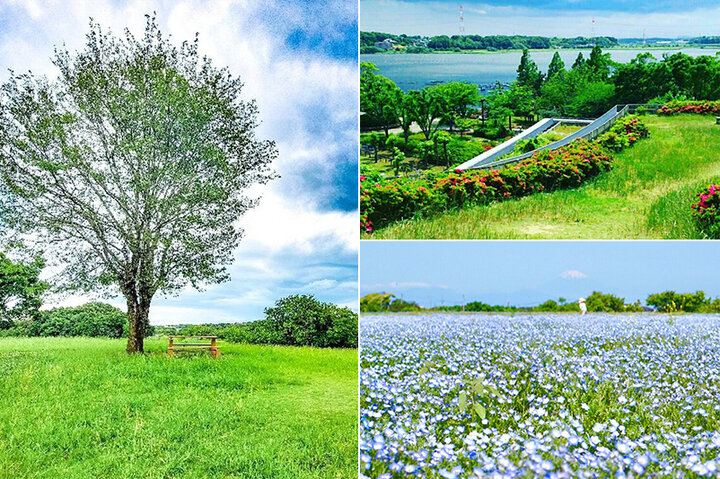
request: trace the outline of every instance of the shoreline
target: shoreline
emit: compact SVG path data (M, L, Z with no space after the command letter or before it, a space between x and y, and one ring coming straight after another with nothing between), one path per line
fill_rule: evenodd
M413 55L461 54L466 55L482 55L521 52L524 49L505 49L503 50L464 50L460 51L446 50L437 50L426 52L419 52L409 53L402 51L389 51L369 53L360 53L360 55L396 55L400 54ZM703 46L643 46L621 47L610 47L602 48L603 52L610 51L635 50L645 50L649 51L658 50L675 50L680 51L693 49L706 50L716 50L720 51L720 45L707 45ZM549 52L572 51L592 51L592 47L578 47L576 48L561 48L539 49L528 49L529 52Z

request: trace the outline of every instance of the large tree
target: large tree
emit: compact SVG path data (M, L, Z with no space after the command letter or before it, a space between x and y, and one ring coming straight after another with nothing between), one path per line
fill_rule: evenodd
M175 47L160 31L153 17L148 16L144 35L137 39L127 30L122 38L113 36L91 21L84 50L74 53L57 49L53 60L60 73L55 80L15 73L2 87L0 106L0 170L13 207L6 209L5 222L15 230L52 248L65 280L57 286L89 291L119 292L126 298L129 322L127 352L141 352L151 303L156 293L174 293L189 284L196 288L229 279L226 268L242 235L236 221L258 201L245 193L249 186L267 183L274 175L268 164L278 155L274 142L256 139L257 109L255 102L241 99L242 81L198 54L198 40Z
M475 106L480 100L480 96L476 85L468 83L453 82L436 86L436 93L443 105L443 112L442 119L450 128L451 133L455 124L456 120L464 118L468 116L471 108Z
M546 77L548 81L557 75L565 73L565 65L562 59L557 51L556 51L553 56L549 65Z
M416 122L425 136L426 140L430 140L440 126L439 120L443 114L445 105L443 100L438 94L438 87L434 86L425 87L421 90L412 90L408 93L409 109L412 120Z
M531 88L538 92L543 80L543 76L539 71L537 65L530 57L528 49L524 49L517 70L517 84L520 86L526 86Z
M364 125L381 127L385 133L386 139L389 135L389 129L400 122L400 116L402 108L403 92L393 81L377 73L377 67L371 63L361 63L360 88L360 108L364 115L361 120Z

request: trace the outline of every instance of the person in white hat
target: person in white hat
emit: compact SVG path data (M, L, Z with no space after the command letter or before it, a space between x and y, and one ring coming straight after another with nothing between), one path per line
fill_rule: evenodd
M578 301L581 313L581 315L583 315L587 313L587 308L585 303L585 299L581 297Z

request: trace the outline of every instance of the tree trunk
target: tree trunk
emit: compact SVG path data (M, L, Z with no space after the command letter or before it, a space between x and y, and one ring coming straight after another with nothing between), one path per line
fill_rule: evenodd
M139 300L131 296L127 297L129 330L128 331L128 340L126 350L127 354L144 353L144 340L149 320L149 310L150 302Z

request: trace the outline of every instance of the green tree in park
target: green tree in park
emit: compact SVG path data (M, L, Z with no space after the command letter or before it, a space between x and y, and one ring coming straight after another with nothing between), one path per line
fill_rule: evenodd
M496 89L489 95L488 99L491 105L491 115L497 118L506 116L509 117L509 126L511 129L511 119L512 115L521 116L529 120L535 114L536 108L536 96L532 88L526 85L522 85L518 82L514 82L508 89Z
M405 159L404 153L397 148L394 148L393 153L392 163L394 168L396 178L399 175L400 168Z
M279 344L318 347L357 347L358 321L357 314L347 308L339 307L333 304L320 302L311 295L293 295L277 301L274 306L265 310L265 324L277 337Z
M588 311L597 312L621 312L625 310L624 298L617 297L611 294L605 294L595 291L586 299L586 304Z
M710 299L706 297L704 291L697 291L694 293L679 294L674 291L664 291L666 292L651 294L646 301L647 305L655 306L659 311L666 312L682 311L687 312L699 312L706 306L711 304Z
M389 129L399 123L399 111L402 106L403 93L392 80L376 73L378 69L374 64L363 62L361 66L360 85L360 109L364 114L361 121L370 126L381 127L385 133L385 137L389 137Z
M442 121L449 126L451 134L457 119L461 119L468 116L471 108L475 106L479 101L480 97L477 86L472 84L457 82L452 82L439 85L435 88L435 92L442 104Z
M546 74L546 79L549 80L556 76L556 75L565 73L565 65L558 52L555 52L548 67L547 76Z
M543 80L542 75L539 71L537 65L530 57L528 49L524 49L517 70L517 84L520 86L524 86L532 88L534 90L539 90Z
M377 132L371 132L369 136L369 140L371 145L373 146L374 160L377 164L378 159L378 155L380 148L383 143L383 138L381 133Z
M434 141L441 151L445 162L445 166L448 170L450 167L450 160L448 154L447 147L450 142L452 138L450 134L444 131L440 131L435 134Z
M592 50L589 58L584 65L587 69L591 78L596 80L605 81L607 80L610 72L610 67L613 62L612 61L609 53L603 53L601 48L597 45L595 45Z
M118 291L126 298L129 325L127 352L142 352L151 303L156 293L173 293L188 285L197 288L229 279L226 268L243 233L236 221L258 202L245 193L254 184L265 184L275 176L268 164L278 155L274 142L255 138L258 110L255 102L241 99L241 80L198 53L198 40L175 47L160 31L153 17L148 16L144 35L136 38L128 32L121 38L108 34L92 21L84 50L72 54L60 48L53 57L60 76L52 81L29 74L13 75L2 87L0 114L0 170L14 208L4 209L8 227L51 247L64 279L58 286L70 289L114 293Z
M429 166L430 160L434 156L436 143L432 140L429 140L421 142L420 147L421 152L422 156L422 162L423 168L427 168Z
M407 147L411 130L411 126L413 121L413 97L401 91L401 98L398 109L399 122L402 129L402 133L405 147Z
M0 252L0 329L6 329L12 326L16 320L30 320L37 319L40 314L39 309L42 304L44 294L48 288L48 284L38 278L45 262L39 257L25 264L21 262L15 262L11 260L4 254Z
M426 87L421 90L413 90L408 93L410 104L410 109L412 120L416 122L425 136L426 140L430 140L441 124L437 121L444 115L444 105L442 99L438 94L437 87Z
M586 61L584 57L582 52L579 52L572 66L571 65L571 69L575 70L580 69L584 66Z

